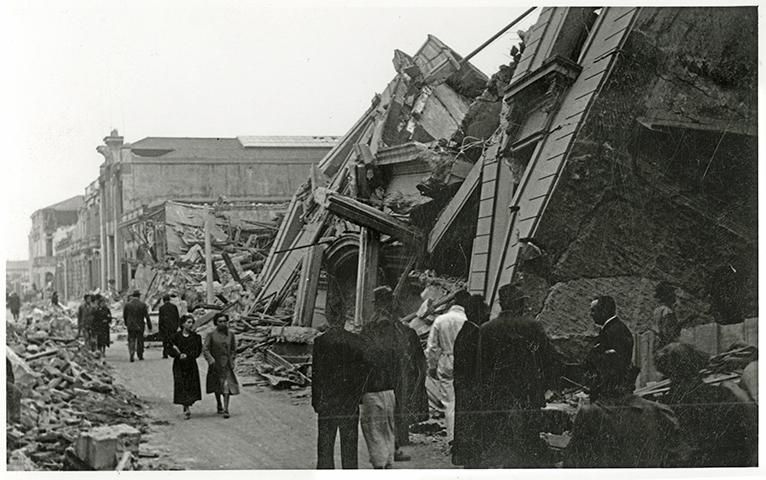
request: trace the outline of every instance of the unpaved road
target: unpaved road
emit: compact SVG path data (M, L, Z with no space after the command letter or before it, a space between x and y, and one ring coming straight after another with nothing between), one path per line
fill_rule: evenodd
M215 401L213 395L203 395L203 400L192 406L192 419L186 420L182 417L181 407L172 404L172 386L171 359L161 359L161 348L153 347L146 349L144 361L129 363L126 340L115 340L107 354L107 360L116 370L116 380L149 403L149 411L152 421L152 433L148 434L146 448L166 454L173 463L185 469L313 469L316 462L316 417L310 404L310 390L294 391L277 391L264 387L249 386L241 388L241 394L232 398L230 408L231 418L225 419L215 413ZM410 462L395 463L395 468L406 469L435 468L453 468L444 452L444 444L418 434L414 445L405 448L412 457ZM366 446L360 430L359 437L359 468L370 468ZM206 363L198 359L203 389ZM339 443L336 447L336 468L340 468Z

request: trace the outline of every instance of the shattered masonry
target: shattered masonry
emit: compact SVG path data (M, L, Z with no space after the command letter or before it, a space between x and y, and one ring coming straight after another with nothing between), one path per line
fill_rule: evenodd
M480 293L494 303L497 287L510 281L519 283L530 297L531 311L567 357L578 362L595 332L588 315L588 299L601 293L615 296L622 316L636 335L646 331L651 320L654 286L663 279L680 287L678 313L686 328L706 323L739 324L756 314L756 87L755 12L750 8L728 9L726 15L711 15L704 8L544 8L511 61L488 80L432 35L412 58L399 50L394 55L395 78L329 154L295 196L260 278L259 307L271 311L287 297L292 282L298 283L294 324L320 326L329 310L345 312L348 323L365 319L371 288L380 283L401 284L400 299L406 311L415 311L421 285L417 271L434 270L437 275L462 278L471 292Z

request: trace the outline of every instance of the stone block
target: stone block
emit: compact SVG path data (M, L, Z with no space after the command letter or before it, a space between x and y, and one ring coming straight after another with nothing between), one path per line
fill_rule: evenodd
M751 318L744 321L744 326L743 331L744 340L748 345L758 346L758 318Z
M710 323L695 327L695 343L696 348L710 355L715 355L718 353L719 333L719 325L716 323Z
M111 470L116 466L117 460L116 456L117 452L118 440L116 435L111 432L95 429L91 431L81 433L76 443L75 451L78 458L79 458L96 470Z
M724 325L719 325L719 351L723 352L729 350L732 344L736 342L742 342L744 339L744 323L736 323L738 324Z

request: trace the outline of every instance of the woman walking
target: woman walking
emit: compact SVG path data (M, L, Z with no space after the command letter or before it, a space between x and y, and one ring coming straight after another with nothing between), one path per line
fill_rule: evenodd
M112 318L110 309L107 305L106 300L101 294L95 296L95 305L92 314L91 335L95 342L97 348L101 355L105 355L105 350L110 344L110 326Z
M215 394L218 414L222 414L224 418L229 418L229 404L230 396L239 394L239 386L234 371L234 361L236 353L236 340L233 332L228 329L228 315L222 313L214 321L216 329L210 332L205 338L203 354L209 365L206 380L206 392ZM220 401L223 396L223 405Z
M182 406L185 419L190 419L190 406L201 398L201 391L199 373L196 360L202 352L202 343L200 335L193 331L194 319L191 315L184 315L181 319L181 330L175 333L170 339L170 347L168 352L174 359L172 367L174 391L173 403Z

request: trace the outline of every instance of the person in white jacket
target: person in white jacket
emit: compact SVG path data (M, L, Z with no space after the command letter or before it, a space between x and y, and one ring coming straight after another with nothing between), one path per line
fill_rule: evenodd
M462 289L456 294L452 307L446 312L435 319L428 337L426 353L429 369L429 375L437 380L442 391L442 402L445 408L445 418L447 426L447 433L448 441L452 441L454 434L455 402L453 379L453 370L454 360L453 349L455 340L466 319L465 308L470 300L470 294Z

